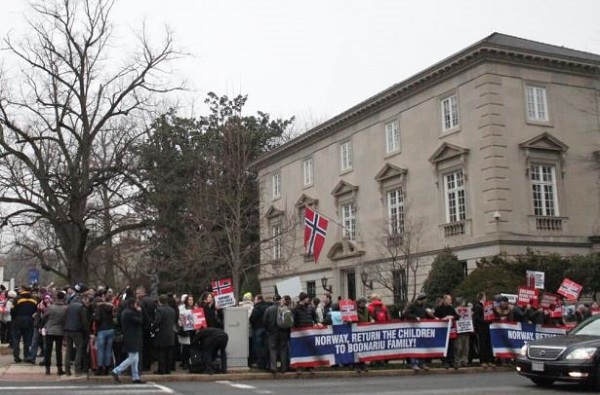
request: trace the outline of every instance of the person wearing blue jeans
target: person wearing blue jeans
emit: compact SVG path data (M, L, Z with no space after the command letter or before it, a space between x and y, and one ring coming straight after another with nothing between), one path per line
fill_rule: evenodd
M120 382L119 376L128 368L131 367L132 378L134 384L141 384L145 383L140 378L138 365L142 346L142 315L141 308L137 303L136 299L130 298L125 301L125 307L121 315L121 327L123 335L123 351L128 354L127 358L110 372L115 381Z
M97 335L96 333L97 364L98 364L95 375L108 375L110 367L112 363L112 349L115 336L115 328L113 316L114 306L110 297L102 295L101 300L97 302L96 306L93 313L93 319L96 325Z

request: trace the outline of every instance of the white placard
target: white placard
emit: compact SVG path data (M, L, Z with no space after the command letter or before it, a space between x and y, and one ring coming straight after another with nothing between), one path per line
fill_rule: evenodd
M527 286L536 288L537 289L544 289L545 277L545 272L537 271L533 271L527 270L526 273Z
M302 287L300 277L296 276L297 277L292 277L282 281L276 284L278 293L282 296L289 295L293 299L298 296L301 291L302 293Z

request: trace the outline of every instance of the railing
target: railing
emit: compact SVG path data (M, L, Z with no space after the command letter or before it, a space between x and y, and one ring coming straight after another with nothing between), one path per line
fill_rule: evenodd
M449 238L447 237L452 237L456 236L463 235L466 233L466 221L457 221L459 222L454 222L441 225L444 233L444 237Z
M535 217L536 228L538 231L553 232L563 232L563 218L561 217L539 216Z

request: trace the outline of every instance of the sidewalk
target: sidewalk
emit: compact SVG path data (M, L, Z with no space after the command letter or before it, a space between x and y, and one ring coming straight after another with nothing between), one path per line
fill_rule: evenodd
M178 370L169 375L141 374L142 380L152 382L197 381L220 381L224 380L235 381L311 378L335 378L358 377L364 375L373 377L414 375L416 374L424 376L435 374L460 374L478 372L489 373L514 370L514 367L500 367L493 369L484 369L480 367L466 367L458 370L432 367L429 372L423 372L415 373L402 364L397 364L398 368L391 367L383 369L372 369L367 372L359 374L352 370L345 370L330 368L317 369L314 373L302 372L301 374L293 373L280 374L274 375L270 373L248 369L238 370L231 368L227 374L217 374L213 375L201 374L191 374L183 370ZM114 383L112 376L94 376L92 371L89 376L85 375L60 376L56 375L56 367L52 366L51 375L45 375L45 367L26 363L14 363L11 351L4 345L0 345L0 381L43 382L85 382ZM127 384L131 380L128 376L122 376L122 382ZM42 360L38 357L37 362Z

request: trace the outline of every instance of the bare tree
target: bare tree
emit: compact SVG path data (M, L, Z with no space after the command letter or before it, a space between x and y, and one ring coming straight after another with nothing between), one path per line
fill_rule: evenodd
M395 221L392 227L389 223L385 223L385 236L379 238L378 249L385 258L385 262L368 266L364 268L369 278L391 292L396 298L404 299L404 295L395 295L400 289L404 289L408 297L408 290L412 284L412 300L416 299L417 289L417 275L420 264L419 251L424 229L425 221L423 217L410 215L410 211L406 206L401 225Z
M129 60L118 66L120 59L110 59L108 55L112 44L110 14L113 2L109 0L37 1L32 6L38 20L28 22L33 35L17 42L8 36L5 41L7 52L21 64L20 73L15 79L3 74L0 98L0 201L9 205L1 219L1 226L31 227L44 222L56 236L65 266L53 268L70 281L88 281L90 269L90 255L115 235L145 226L143 221L135 220L129 214L124 222L116 221L115 213L126 213L131 199L140 186L135 171L136 162L129 157L129 148L139 137L133 120L135 116L151 106L153 95L170 91L163 83L163 66L176 57L170 32L155 49L142 33L139 37L138 49ZM96 227L93 236L89 230L109 211L111 226ZM112 194L110 204L103 204L101 189ZM19 85L10 90L9 81Z

